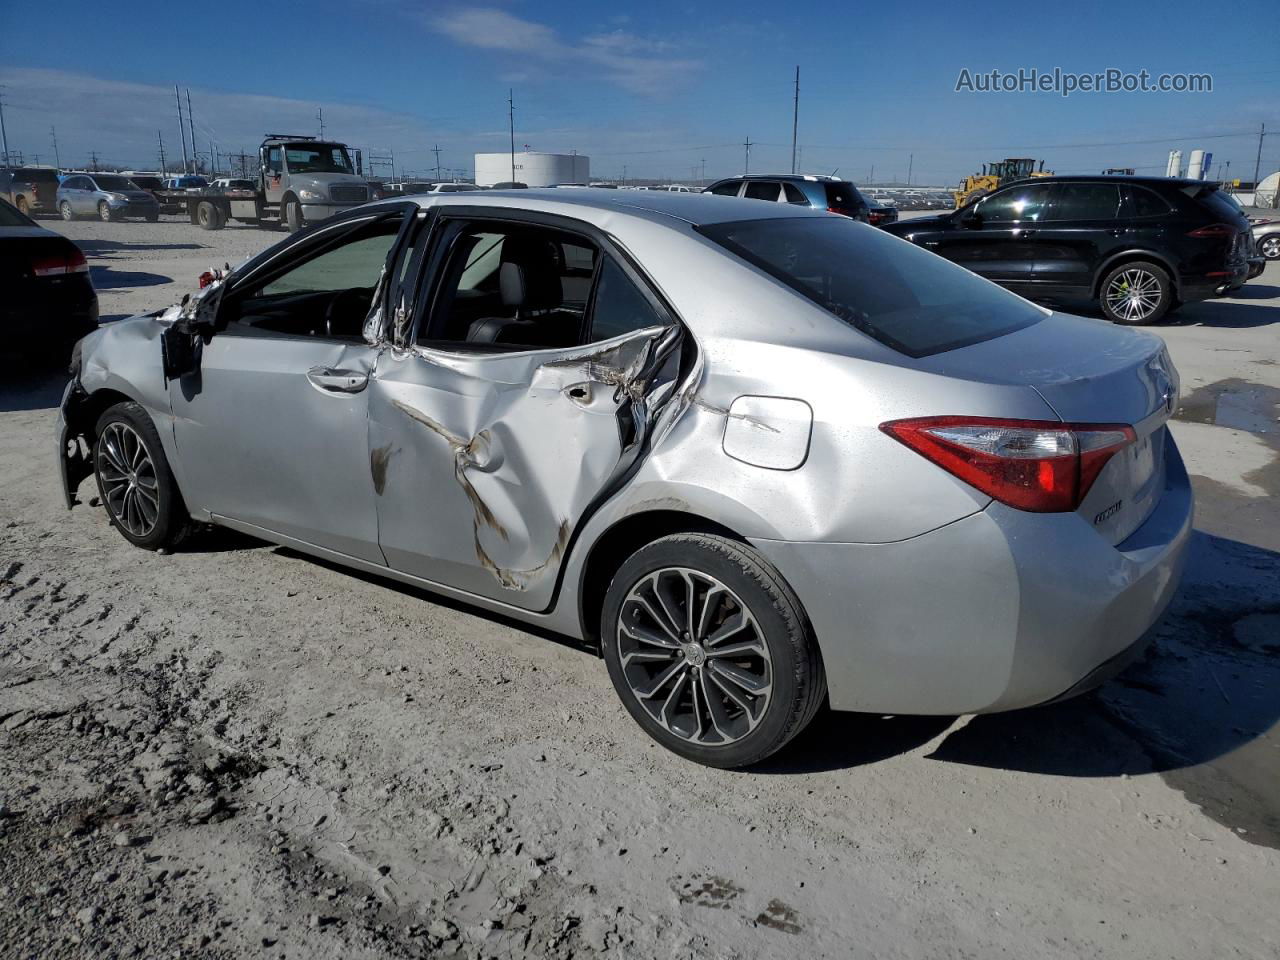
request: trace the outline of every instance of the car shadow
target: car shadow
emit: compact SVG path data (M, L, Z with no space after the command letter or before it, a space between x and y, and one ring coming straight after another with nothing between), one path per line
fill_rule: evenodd
M1111 777L1156 773L1215 818L1245 833L1250 841L1280 847L1280 652L1280 554L1196 531L1191 544L1184 581L1144 658L1092 694L1053 705L973 718L941 739L926 756L931 760L1003 770L1072 777ZM954 718L883 718L866 715L827 714L780 756L754 769L761 773L803 773L860 766L923 746L946 730Z
M0 412L30 411L55 408L60 404L63 392L69 379L68 366L71 351L45 349L35 350L0 349L0 364L7 372L0 380Z
M130 252L176 250L189 250L206 249L207 245L189 242L162 243L148 242L135 242L101 239L84 239L76 241L78 247L87 255L99 256L120 251Z
M172 277L153 273L138 271L120 271L104 266L91 266L90 275L95 289L100 290L134 287L143 287L167 284L174 282Z

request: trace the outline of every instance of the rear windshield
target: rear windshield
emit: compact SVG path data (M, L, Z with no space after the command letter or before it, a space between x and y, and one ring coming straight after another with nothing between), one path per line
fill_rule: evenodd
M1212 189L1196 197L1200 203L1211 210L1215 216L1222 217L1230 223L1236 222L1244 213L1238 203L1218 189Z
M35 183L59 183L56 170L46 168L38 168L34 169L25 168L13 170L13 178L16 182Z
M936 255L873 228L839 217L805 217L792 219L738 221L699 227L701 233L783 282L850 325L899 352L916 358L1003 336L1042 320L1043 312L1021 298Z
M840 210L855 209L859 206L862 198L854 184L847 182L841 182L831 183L824 184L829 208Z

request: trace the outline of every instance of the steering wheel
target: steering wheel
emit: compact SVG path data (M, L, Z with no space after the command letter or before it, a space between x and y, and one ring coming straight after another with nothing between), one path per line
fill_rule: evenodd
M340 315L339 306L341 304L345 307L349 305L353 308L362 307L367 311L372 293L365 288L350 288L337 292L329 301L326 307L324 315L325 334L327 337L346 336L346 332L334 334L334 323L335 315ZM345 308L341 313L346 313Z

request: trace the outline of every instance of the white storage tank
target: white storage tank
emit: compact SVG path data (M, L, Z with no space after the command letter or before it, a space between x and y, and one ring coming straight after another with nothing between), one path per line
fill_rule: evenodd
M1204 178L1205 156L1205 152L1201 149L1192 149L1188 165L1187 176L1188 179L1199 180Z
M590 180L589 157L579 154L559 154L528 151L514 154L515 181L524 183L529 187L544 187L567 183L586 183ZM512 180L512 155L508 152L498 153L475 153L475 183L479 186L488 186Z

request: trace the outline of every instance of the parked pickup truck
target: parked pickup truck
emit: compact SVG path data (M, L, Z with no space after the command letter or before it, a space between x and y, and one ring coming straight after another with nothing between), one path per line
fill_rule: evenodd
M210 230L222 229L230 219L266 227L281 225L292 232L374 198L369 182L362 176L359 150L354 165L347 145L336 142L319 140L314 137L272 134L266 137L260 146L258 174L243 188L244 180L228 180L227 184L186 191L182 198L191 222Z

